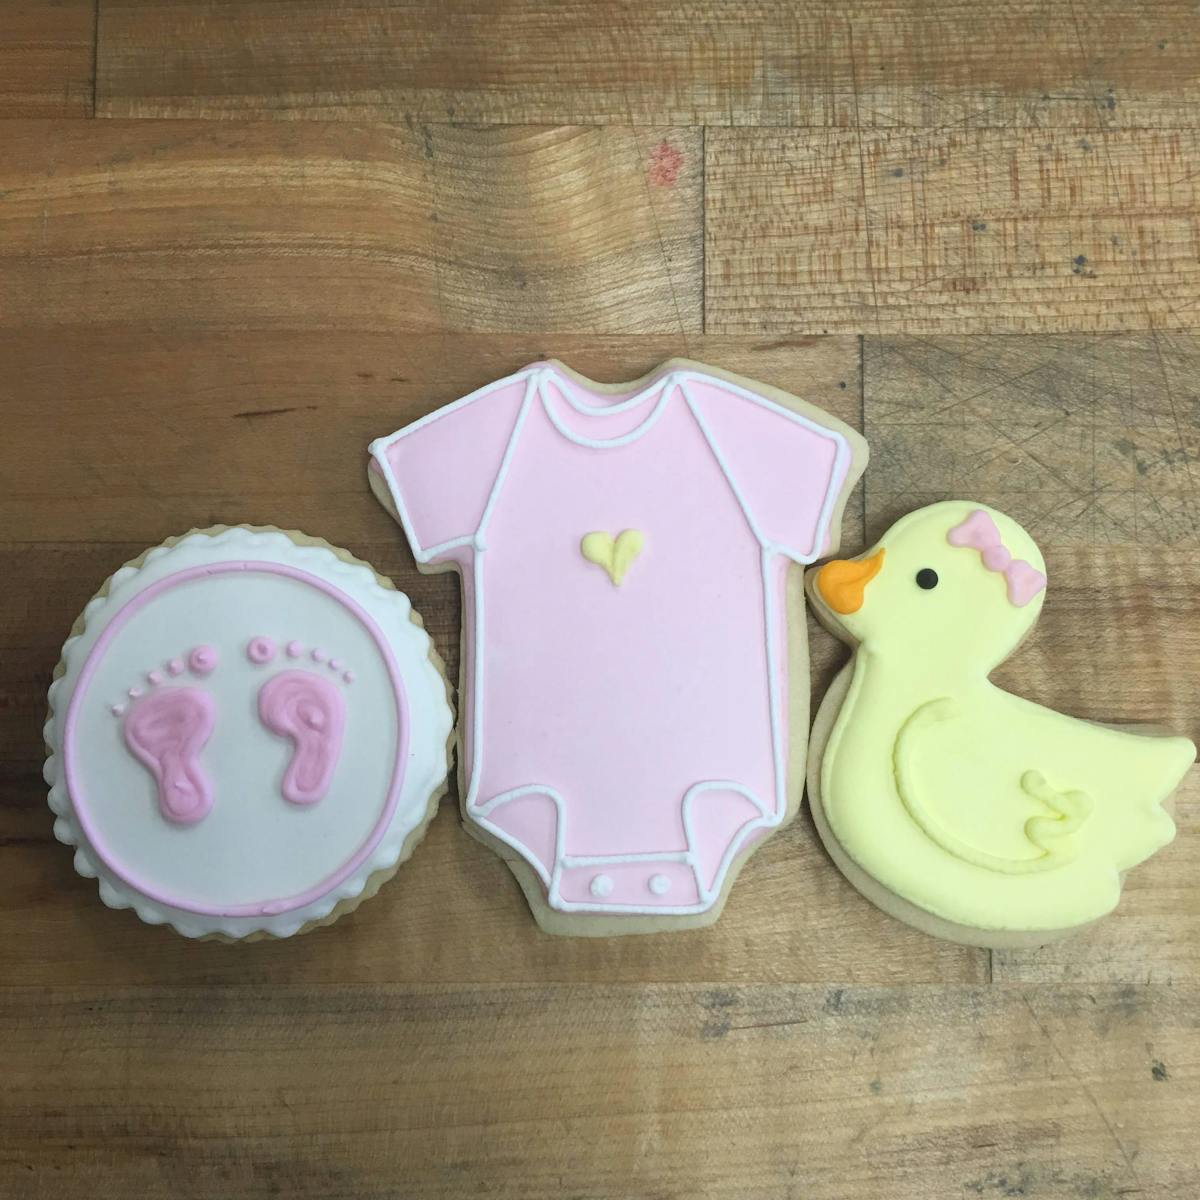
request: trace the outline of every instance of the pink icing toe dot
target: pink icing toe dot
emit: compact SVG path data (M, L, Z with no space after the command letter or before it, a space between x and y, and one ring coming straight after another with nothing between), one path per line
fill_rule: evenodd
M128 696L132 699L137 699L143 695L143 689L136 687L132 687L128 689Z
M251 639L247 648L247 656L251 662L261 665L270 662L275 656L277 649L275 642L267 636L259 635Z
M174 658L167 665L167 670L168 674L174 677L179 675L185 670L185 664L181 658Z
M348 670L343 673L342 679L348 684L353 682L355 678L353 671Z
M337 671L342 669L343 664L340 659L333 658L330 659L328 664L331 670Z
M161 672L157 670L152 670L147 675L147 680L151 686L156 686L162 683L164 678Z
M297 658L301 656L303 648L300 642L296 640L292 640L287 643L286 648L286 653L289 658Z
M193 673L203 676L210 674L216 668L218 656L214 647L203 645L192 649L188 659L188 666Z
M126 705L122 703L115 703L110 706L110 710L114 716L120 717L126 710Z
M325 651L320 648L314 648L311 653L312 660L318 663L324 663L328 657Z

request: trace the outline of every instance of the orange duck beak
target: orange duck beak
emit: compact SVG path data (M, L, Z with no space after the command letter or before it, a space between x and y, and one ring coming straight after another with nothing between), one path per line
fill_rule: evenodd
M868 558L853 560L832 560L819 569L816 579L817 588L825 603L835 612L842 615L848 615L856 612L862 607L866 585L877 575L883 566L885 551L881 549Z

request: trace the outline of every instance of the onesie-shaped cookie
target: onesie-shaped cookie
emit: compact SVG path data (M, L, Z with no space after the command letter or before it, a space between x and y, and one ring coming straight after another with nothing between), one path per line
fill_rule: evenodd
M784 393L688 361L672 360L632 385L600 386L551 361L534 364L372 444L371 486L401 523L421 567L461 572L464 600L459 759L463 816L469 830L507 858L542 926L551 932L606 934L705 924L717 918L732 878L753 847L795 814L802 786L809 688L801 580L790 564L811 562L836 548L842 506L866 461L866 445L848 426Z
M818 618L856 651L819 708L812 737L808 790L815 822L834 860L861 892L890 914L938 936L981 946L1037 945L1095 920L1117 906L1123 874L1171 840L1175 828L1163 805L1196 756L1189 740L1097 725L1040 707L995 687L987 675L1014 651L1036 620L1046 591L1045 565L1032 538L1011 519L979 504L955 501L923 508L899 520L872 549L852 561L832 561L808 573L808 590Z

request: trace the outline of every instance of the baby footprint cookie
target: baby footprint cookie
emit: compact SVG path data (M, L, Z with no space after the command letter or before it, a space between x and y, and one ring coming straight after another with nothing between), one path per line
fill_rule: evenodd
M334 919L374 892L418 842L444 789L452 718L440 662L407 599L365 564L321 541L273 529L219 527L170 540L117 571L88 605L67 642L51 691L46 773L57 838L75 847L79 874L98 879L101 898L112 908L132 908L149 924L169 924L186 936L230 939L288 936Z
M808 572L807 589L817 617L855 651L818 710L812 735L808 787L814 821L834 861L861 892L885 911L925 931L965 943L997 948L1042 943L1101 918L1118 904L1123 874L1172 840L1175 826L1163 806L1196 757L1188 739L1093 724L1039 706L994 686L987 675L1016 649L1038 618L1047 585L1046 566L1030 535L1006 515L978 504L952 500L909 513L858 559L831 561Z

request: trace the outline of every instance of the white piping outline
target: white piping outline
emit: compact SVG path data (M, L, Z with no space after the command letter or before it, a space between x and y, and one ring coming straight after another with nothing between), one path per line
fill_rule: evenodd
M686 915L707 911L720 894L730 866L752 831L779 826L787 809L786 774L777 660L776 601L771 577L774 560L780 555L805 565L817 559L825 546L833 513L849 472L850 446L843 434L727 380L694 371L671 371L624 400L611 405L591 405L573 393L568 381L550 367L538 364L492 383L369 445L369 451L381 470L417 562L426 563L454 548L471 545L474 557L470 569L474 600L474 625L472 645L470 780L463 808L476 823L521 855L546 886L548 906L562 912ZM479 804L478 794L482 772L483 724L483 654L485 623L483 561L487 548L485 534L535 395L555 429L573 443L601 450L625 446L647 434L661 418L674 391L678 389L761 549L769 709L777 811L772 814L752 790L732 781L713 780L694 783L684 794L680 809L688 850L600 856L569 856L564 852L566 804L558 790L548 785L528 784L500 793ZM783 416L835 443L832 477L842 482L828 488L818 515L811 548L806 552L768 540L762 533L689 388L691 382L715 386ZM424 549L420 544L386 452L399 440L438 419L523 379L526 383L524 395L476 532ZM563 869L642 862L685 862L693 871L700 902L688 905L639 907L635 905L566 901L559 892ZM695 848L692 809L696 797L714 790L732 791L750 801L760 814L739 828L727 847L710 885L705 886ZM493 810L532 793L549 798L556 808L555 863L550 873L529 847L488 819ZM610 415L629 411L658 391L658 400L653 412L629 433L605 440L578 435L563 424L548 396L549 381L573 409L587 416Z
M642 403L650 393L648 389L608 409L587 405L563 390L560 380L544 369L537 376L537 392L549 419L559 433L570 441L590 448L601 449L617 448L638 440L651 430L663 415L672 392L680 383L676 374L669 374L664 378L661 392L653 411L628 433L609 439L594 439L573 431L561 421L551 402L546 385L552 378L561 394L565 395L570 405L578 411L587 415L597 415L629 411L636 404Z
M483 576L483 558L487 550L485 533L501 489L507 477L509 465L532 402L535 384L532 376L526 383L525 393L474 538L475 559L472 574L472 583L474 598L474 637L472 641L472 710L470 754L473 766L482 759L483 733L482 703L484 671L484 656L480 649L486 646ZM481 770L473 769L465 804L468 811L476 807Z
M776 413L787 417L813 431L834 441L835 455L832 473L834 479L847 468L850 455L849 445L843 435L816 423L802 415L737 386L690 372L679 376L680 388L713 456L731 488L755 537L766 551L783 554L804 566L818 559L823 549L841 487L828 489L818 514L812 547L807 553L769 540L759 529L728 464L716 443L706 422L701 415L696 401L687 385L691 382L716 383Z
M471 814L490 834L517 851L535 871L547 889L549 906L561 912L658 913L666 915L683 915L706 911L719 895L732 860L751 832L779 825L782 815L772 817L752 790L731 781L713 780L694 784L685 792L682 803L682 819L688 849L684 851L646 852L585 856L569 855L564 851L566 804L560 792L549 786L529 784L498 794L472 810ZM561 897L562 872L580 868L639 863L683 863L692 870L700 902L690 905L658 905L642 910L633 905L570 901ZM709 885L705 884L698 855L694 849L695 841L692 811L696 797L714 790L735 792L748 800L760 814L741 826L727 847ZM555 805L556 821L553 871L548 873L537 855L519 839L509 834L488 818L493 811L527 795L545 796Z

